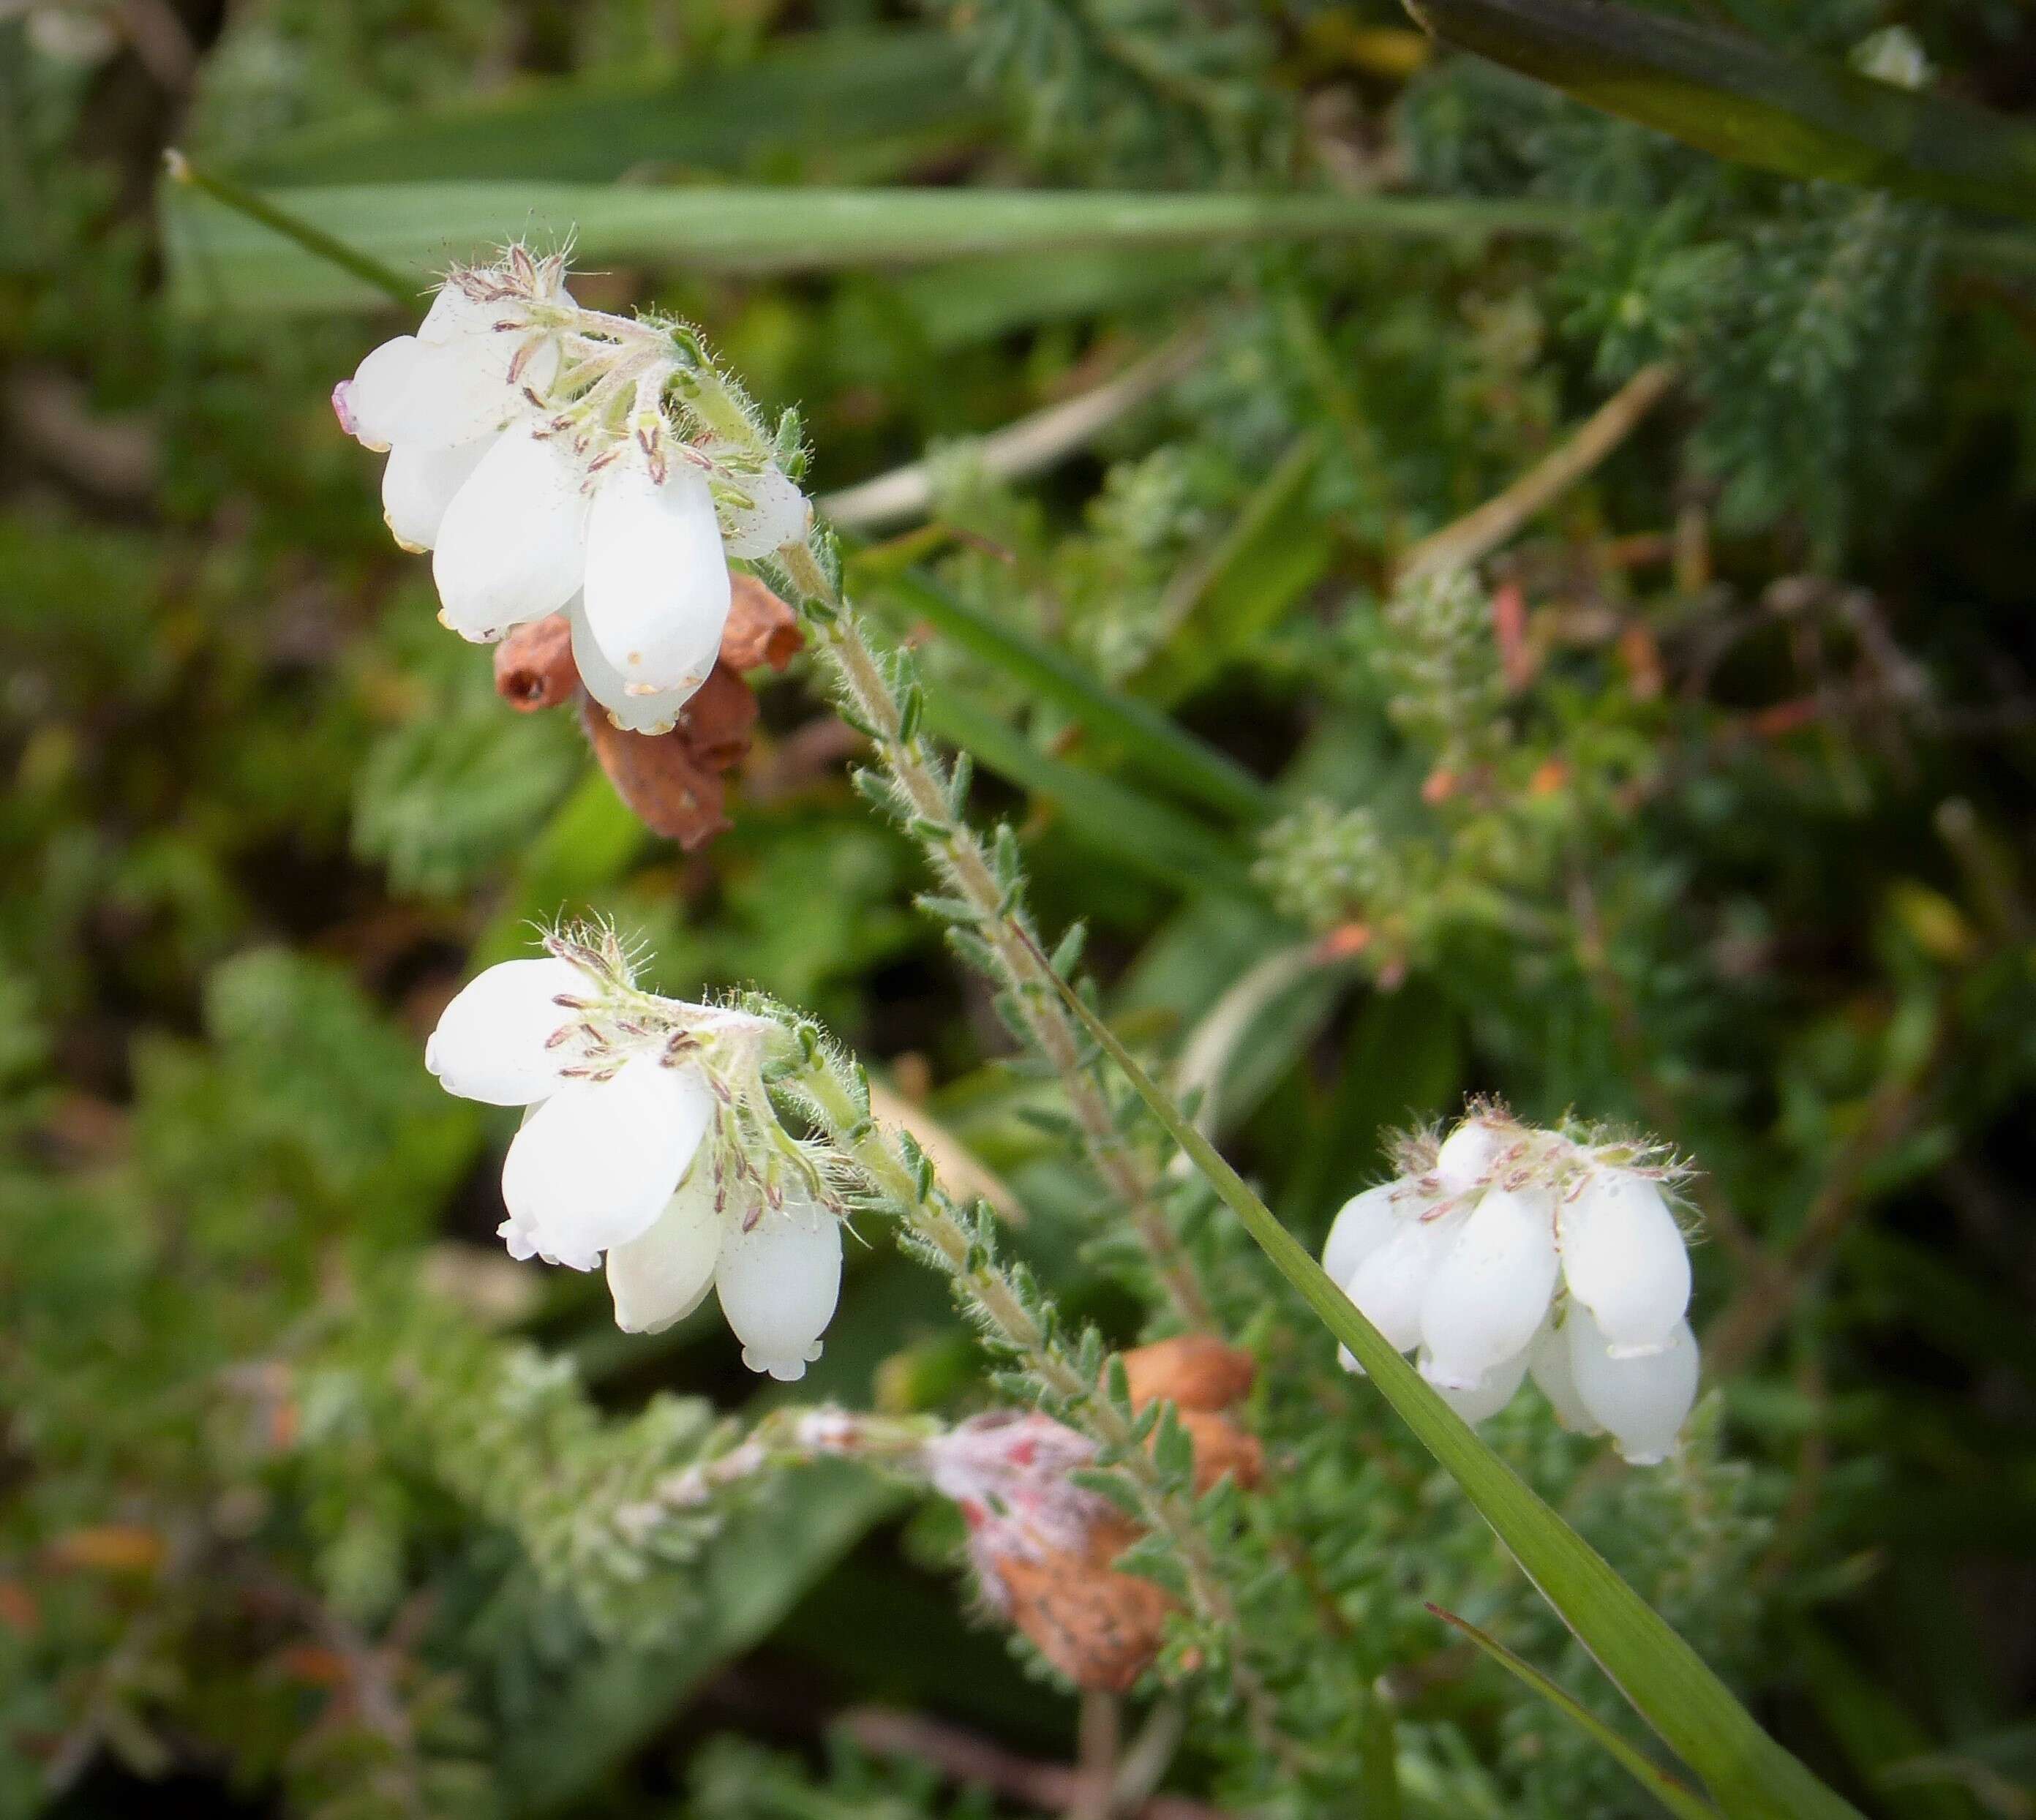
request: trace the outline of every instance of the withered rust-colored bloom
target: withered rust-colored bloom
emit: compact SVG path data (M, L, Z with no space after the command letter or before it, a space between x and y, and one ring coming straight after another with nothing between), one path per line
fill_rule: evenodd
M752 575L739 574L733 575L731 604L720 647L720 662L741 672L767 665L782 672L803 642L795 611Z
M1138 1539L1141 1532L1130 1520L1112 1512L1098 1516L1080 1551L1045 1550L1035 1557L1006 1552L996 1566L1003 1611L1055 1667L1084 1690L1121 1693L1130 1688L1155 1660L1163 1644L1166 1619L1175 1604L1171 1597L1153 1581L1115 1571L1110 1564Z
M1208 1336L1185 1335L1129 1351L1121 1356L1132 1401L1137 1407L1156 1400L1171 1400L1182 1411L1217 1411L1229 1407L1246 1394L1255 1377L1255 1362L1250 1355Z
M970 1528L970 1551L986 1599L1069 1679L1087 1690L1121 1692L1132 1686L1157 1657L1174 1600L1155 1582L1118 1570L1114 1563L1141 1537L1141 1529L1105 1499L1073 1483L1069 1475L1092 1460L1094 1449L1086 1438L1044 1415L982 1416L952 1432L931 1448L935 1483L957 1502ZM1258 1442L1223 1412L1250 1386L1254 1362L1215 1340L1188 1337L1136 1350L1123 1356L1135 1403L1169 1398L1194 1445L1196 1489L1205 1491L1227 1473L1247 1489L1259 1482L1263 1458Z
M667 733L648 734L625 731L583 689L573 662L570 621L558 614L520 627L499 646L495 661L497 691L522 712L552 707L579 694L583 719L598 757L619 795L648 829L692 851L726 828L723 775L745 758L759 708L742 673L764 665L782 670L802 642L795 612L753 576L732 576L732 603L716 665Z
M532 712L556 707L570 699L580 686L573 658L570 624L564 615L555 614L518 627L495 648L494 668L497 692L519 712Z

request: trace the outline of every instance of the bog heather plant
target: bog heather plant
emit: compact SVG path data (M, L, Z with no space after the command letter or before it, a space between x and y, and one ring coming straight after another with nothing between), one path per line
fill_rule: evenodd
M308 1820L974 1820L998 1813L1722 1820L1949 1820L2027 1806L2017 1593L2029 1569L2028 1236L2014 1215L2036 1066L2019 529L2028 516L2026 186L2028 21L1999 9L1889 22L1849 0L1700 21L1561 0L1298 8L993 0L943 8L409 7L167 1L60 28L54 6L0 19L6 804L0 929L0 1815L125 1814L185 1798Z

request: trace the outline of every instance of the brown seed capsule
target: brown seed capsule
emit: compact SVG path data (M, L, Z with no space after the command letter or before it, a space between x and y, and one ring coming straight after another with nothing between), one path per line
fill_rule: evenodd
M1137 1408L1157 1399L1173 1401L1180 1410L1218 1411L1229 1407L1247 1393L1255 1376L1255 1360L1246 1352L1207 1336L1185 1335L1128 1351L1122 1357L1133 1404Z

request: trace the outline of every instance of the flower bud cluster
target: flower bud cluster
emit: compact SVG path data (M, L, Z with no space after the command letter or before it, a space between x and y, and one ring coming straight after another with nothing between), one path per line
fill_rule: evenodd
M1676 1172L1642 1146L1589 1141L1521 1125L1495 1107L1477 1109L1438 1143L1420 1139L1407 1145L1401 1178L1355 1196L1339 1212L1323 1249L1323 1268L1396 1348L1417 1352L1420 1370L1466 1421L1477 1423L1506 1406L1530 1372L1566 1427L1610 1434L1620 1453L1634 1464L1657 1463L1669 1456L1696 1395L1699 1358L1687 1316L1691 1282L1685 1235L1664 1191Z
M567 292L562 258L537 260L518 246L494 266L456 270L439 288L417 333L381 344L333 394L341 425L368 447L390 451L383 484L385 515L400 545L432 554L444 624L474 642L494 642L518 626L563 611L571 621L574 661L589 692L625 730L663 732L713 669L730 605L729 558L760 559L805 536L808 504L742 404L684 334L668 326L585 309Z
M590 1271L604 1262L618 1324L628 1332L658 1332L694 1310L712 1288L751 1367L788 1381L802 1377L836 1306L841 1270L840 1201L829 1184L827 1161L783 1131L762 1081L765 1046L776 1026L740 1011L660 998L639 990L620 947L603 931L564 931L547 940L547 958L501 963L472 981L447 1006L427 1046L426 1064L450 1092L487 1103L527 1108L504 1163L502 1185L507 1215L500 1230L512 1255Z

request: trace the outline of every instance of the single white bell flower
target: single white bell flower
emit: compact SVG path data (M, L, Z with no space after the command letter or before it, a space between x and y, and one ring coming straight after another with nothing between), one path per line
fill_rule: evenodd
M1680 1430L1695 1401L1700 1367L1698 1345L1687 1321L1679 1323L1661 1349L1645 1355L1616 1355L1589 1310L1572 1301L1564 1324L1570 1371L1578 1400L1596 1422L1609 1432L1619 1453L1633 1465L1657 1464L1673 1453Z
M1559 1204L1556 1213L1563 1276L1573 1298L1589 1309L1615 1357L1641 1356L1666 1349L1688 1309L1692 1278L1684 1236L1657 1183L1644 1176L1612 1166L1594 1169Z
M742 1344L745 1364L783 1381L797 1381L822 1351L820 1338L837 1306L842 1268L840 1223L831 1213L803 1197L789 1195L780 1209L760 1204L755 1198L722 1192L710 1169L696 1166L649 1230L609 1252L606 1271L619 1327L632 1332L661 1332L699 1307L711 1287L717 1292L725 1317Z
M524 1105L530 1110L506 1157L502 1183L507 1217L500 1230L513 1251L584 1270L594 1268L602 1251L643 1234L658 1219L701 1144L713 1115L715 1098L699 1068L667 1055L660 1041L630 1052L582 1040L590 1006L601 997L603 982L565 958L504 963L483 973L449 1004L426 1048L426 1064L450 1091L489 1104Z
M609 669L620 676L625 696L644 696L697 689L714 665L730 605L731 586L709 481L701 471L683 462L673 462L660 480L644 460L626 455L598 477L586 522L583 605L586 630ZM564 602L563 593L547 611Z
M1544 1190L1487 1189L1462 1222L1461 1230L1435 1265L1422 1299L1420 1317L1424 1375L1440 1387L1457 1390L1473 1389L1499 1363L1522 1354L1546 1316L1558 1275L1552 1204Z
M441 600L440 622L472 642L493 642L517 626L559 610L580 586L586 567L588 502L570 451L559 442L521 426L496 438L447 507L434 544L433 571Z
M787 544L804 540L810 514L809 503L796 484L774 464L755 473L731 473L729 482L745 496L748 504L729 503L723 514L726 552L730 557L747 560L768 556Z
M1525 1350L1491 1369L1476 1384L1465 1387L1436 1386L1442 1399L1467 1424L1474 1426L1496 1415L1510 1404L1524 1382L1529 1368L1529 1354ZM1421 1362L1424 1373L1432 1378L1425 1357Z

